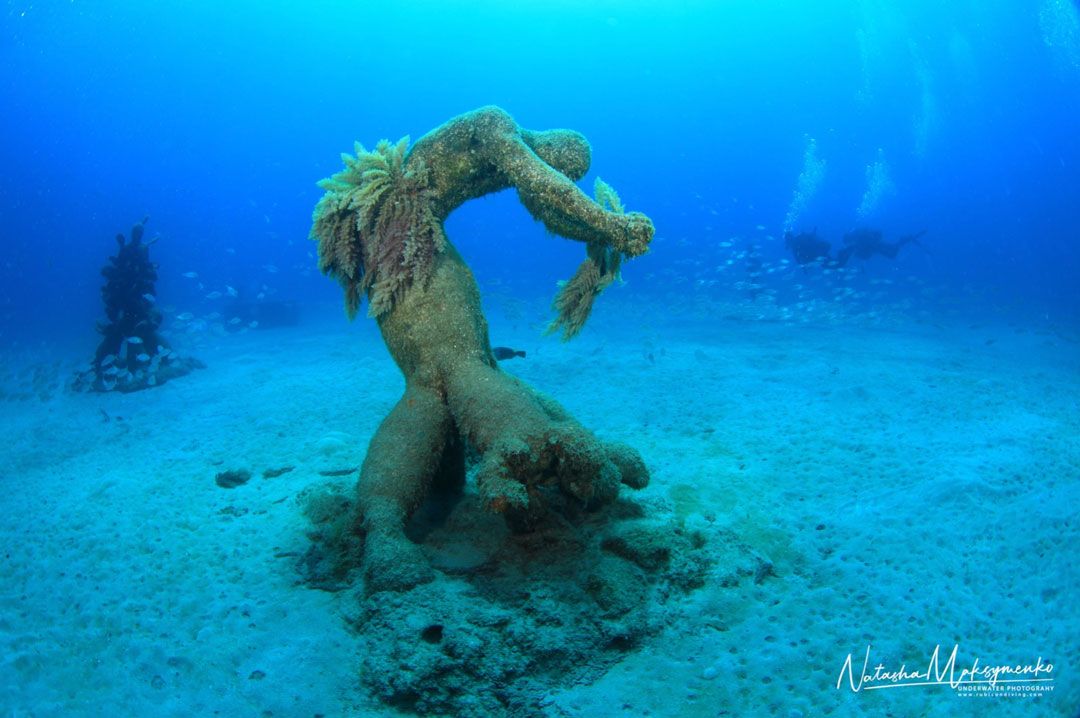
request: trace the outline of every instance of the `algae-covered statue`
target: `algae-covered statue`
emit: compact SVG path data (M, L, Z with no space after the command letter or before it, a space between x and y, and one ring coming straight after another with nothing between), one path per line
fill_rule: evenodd
M648 484L648 472L639 454L629 446L601 441L554 401L500 370L492 353L478 288L471 272L447 238L442 223L451 212L467 200L513 187L530 213L554 233L586 244L586 259L557 295L552 330L561 330L567 339L578 332L588 316L594 297L617 277L621 260L646 253L655 230L644 214L623 212L615 193L599 181L596 202L574 185L590 168L590 148L583 135L569 130L527 131L498 107L486 107L454 118L408 147L408 137L395 144L383 141L370 153L357 144L355 156L343 155L346 169L319 184L326 192L315 209L311 237L319 242L320 269L343 284L347 315L354 317L365 294L389 350L406 379L405 394L381 424L371 442L359 476L358 501L365 535L364 566L367 590L404 589L432 579L432 569L404 531L406 521L434 487L458 487L464 482L466 445L478 456L476 479L481 499L516 528L529 528L548 508L594 508L615 499L621 483L637 489Z

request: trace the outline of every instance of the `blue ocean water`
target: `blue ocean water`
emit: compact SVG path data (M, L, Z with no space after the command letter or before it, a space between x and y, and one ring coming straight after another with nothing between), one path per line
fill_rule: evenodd
M720 490L695 489L699 470L742 472L751 446L799 447L800 462L816 453L814 401L830 391L828 415L866 434L828 439L821 464L788 464L787 500L755 509L793 504L799 486L866 466L880 483L907 482L922 450L938 458L922 477L942 481L921 500L897 501L896 550L906 530L932 544L933 528L919 523L920 506L940 500L934 521L958 520L980 511L978 501L952 506L940 497L956 491L1003 503L983 515L1022 532L1049 501L1047 536L1022 546L1052 578L1032 585L1041 623L1018 620L999 642L986 637L985 660L1034 661L1041 629L1058 665L1056 703L984 702L985 715L1076 715L1076 545L1054 543L1075 533L1077 462L1077 357L1080 340L1080 134L1080 9L1073 0L1010 2L703 0L282 2L108 2L6 0L0 8L0 344L13 450L3 482L15 488L22 471L45 496L50 471L123 486L141 464L65 464L115 441L136 456L161 455L170 471L195 461L210 478L235 452L253 465L301 465L309 449L321 470L358 466L379 421L400 394L400 382L369 318L345 322L339 284L321 275L309 233L320 180L341 169L340 153L407 135L415 140L455 115L496 104L527 129L577 129L592 145L592 168L580 185L590 193L597 176L614 186L628 209L647 213L657 229L650 253L626 263L621 284L604 293L577 349L541 338L551 297L582 259L582 247L549 234L509 191L470 202L449 217L446 232L475 273L490 312L493 342L530 350L512 366L603 433L641 444L663 507L701 518L726 512ZM100 269L116 248L113 237L147 215L159 276L155 291L166 337L211 368L170 382L171 399L86 399L64 390L77 366L92 359L102 309ZM14 715L92 715L73 674L53 693L41 677L68 656L90 661L92 648L57 649L49 660L28 659L14 592L1 629L13 672L0 701ZM332 425L300 371L353 352L359 357L342 386L360 386L373 375L371 416ZM886 242L926 231L896 255L798 265L784 235L815 231L837 254L856 228L879 229ZM654 715L752 715L740 677L719 692L704 658L691 669L694 696L652 710ZM611 696L631 695L636 674L612 671L596 693L536 700L536 715L584 715ZM883 703L850 702L833 692L806 699L777 693L771 715L878 715ZM829 526L841 516L884 520L857 497L779 521L776 531L798 537L794 517ZM985 631L1001 615L1033 610L1026 600L978 584L962 599L995 605L969 629ZM116 437L84 422L141 412L167 417ZM921 695L898 714L947 715L973 710ZM862 651L863 633L854 631L831 647L823 692L845 654ZM198 700L201 707L271 705L229 688ZM291 704L279 696L273 715L305 715L360 699ZM255 436L304 434L307 448L278 456ZM604 383L655 392L614 412ZM285 309L288 327L261 326L245 308L262 304ZM169 688L168 715L190 715L195 688ZM53 594L50 575L11 568L35 596ZM918 663L934 644L923 634L891 648ZM307 397L293 420L279 397L248 405L274 389ZM1008 533L982 545L981 561L1002 556L1017 538ZM960 582L951 563L944 573L913 573L944 591ZM150 714L156 688L124 695L136 714ZM936 635L946 648L976 637L943 627ZM941 608L930 600L911 612L921 628ZM1021 475L1045 488L1043 495L1006 483L1004 476ZM780 580L802 562L772 556ZM651 374L664 364L699 387ZM6 538L33 547L31 524ZM748 610L693 603L689 613ZM133 664L173 661L148 649ZM194 411L192 399L222 402L209 412ZM100 579L122 594L131 577ZM216 375L212 400L196 388ZM242 662L244 684L262 668ZM225 420L237 450L217 433ZM770 640L747 628L743 643ZM968 406L962 430L951 411ZM939 414L899 406L906 398ZM883 612L882 625L910 617Z
M339 152L386 137L418 136L456 114L488 103L503 106L526 128L572 127L594 144L594 173L613 183L630 207L651 213L664 249L625 270L643 292L663 289L663 271L692 280L729 281L714 272L717 244L733 235L751 239L758 224L779 237L811 137L828 169L796 223L838 244L843 233L865 223L894 236L926 228L928 253L905 252L896 264L869 272L914 274L946 288L984 290L1062 322L1075 322L1078 255L1075 238L1078 141L1071 125L1079 104L1075 6L1063 1L1031 4L839 2L804 4L778 2L422 3L322 3L313 8L290 3L7 3L3 18L3 226L2 307L7 337L63 337L93 323L100 265L115 233L148 214L163 238L155 258L164 266L159 291L177 305L196 298L179 274L196 269L207 284L261 284L263 264L281 268L273 283L280 294L301 301L330 298L336 288L310 271L309 211L320 194L313 181L336 171ZM574 266L577 247L541 239L544 232L505 197L461 209L450 230L480 271L537 292ZM867 187L867 167L884 160L891 186L865 219L856 214ZM527 248L536 270L512 272L508 245ZM785 257L781 243L765 246L770 261Z

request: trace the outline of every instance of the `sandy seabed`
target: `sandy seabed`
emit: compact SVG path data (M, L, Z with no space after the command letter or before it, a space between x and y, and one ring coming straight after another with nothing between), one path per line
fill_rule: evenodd
M717 319L606 331L602 320L569 345L539 338L536 329L502 319L493 324L493 343L528 349L529 357L503 366L554 397L603 437L634 443L652 469L653 483L634 498L706 533L735 534L773 567L771 575L729 586L711 582L684 597L678 619L589 684L551 686L541 702L551 716L1074 716L1080 709L1080 346L1053 334L990 326L826 327ZM374 430L404 385L370 322L330 322L204 340L196 352L209 367L155 389L128 395L70 393L1 402L0 493L3 580L0 593L0 716L196 715L281 716L394 715L365 695L358 677L359 658L339 605L350 595L307 588L296 571L297 559L309 546L300 499L312 487L355 480L324 474L359 466ZM937 645L945 658L958 645L957 666L1049 663L1054 666L1041 697L966 694L944 685L856 691L837 682L849 653L858 673L869 645L872 666L923 671ZM231 490L216 485L216 473L248 469L252 480ZM263 472L291 466L293 470L268 479Z

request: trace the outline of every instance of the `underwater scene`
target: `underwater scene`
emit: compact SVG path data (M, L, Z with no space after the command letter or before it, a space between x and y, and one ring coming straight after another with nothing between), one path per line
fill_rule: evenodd
M130 716L581 718L1080 716L1080 5L1074 0L413 0L355 1L3 0L0 12L0 717Z

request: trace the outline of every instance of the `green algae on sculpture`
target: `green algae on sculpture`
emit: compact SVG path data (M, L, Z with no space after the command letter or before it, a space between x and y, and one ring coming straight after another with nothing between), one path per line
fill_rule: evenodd
M394 145L384 140L370 153L357 144L355 156L343 155L346 169L319 184L327 192L315 208L311 237L319 242L320 269L343 284L347 314L354 316L365 293L386 345L406 380L406 393L381 424L371 442L361 472L357 500L365 532L364 567L368 590L405 589L432 578L430 566L404 532L405 522L434 488L460 486L464 480L466 442L479 458L477 485L486 505L518 528L527 528L555 504L595 508L614 499L621 483L638 489L648 482L648 472L638 453L627 445L602 442L554 401L500 370L492 354L475 278L446 236L442 225L449 213L468 200L514 186L528 211L554 233L586 244L589 275L578 296L559 305L557 322L570 337L581 329L596 294L616 277L621 260L645 253L654 234L652 222L640 212L625 213L612 189L599 182L595 202L573 184L588 171L591 150L583 135L569 130L530 131L519 127L503 109L487 107L456 117L421 138L409 149L407 137Z
M406 169L405 158L408 136L392 146L386 139L378 143L374 152L367 152L360 143L355 144L356 157L343 153L344 170L318 184L326 193L316 208L311 236L319 241L320 269L338 278L343 283L347 315L352 319L358 311L362 292L370 296L370 315L377 317L389 310L394 300L400 297L410 282L426 280L433 255L446 247L440 221L432 215L427 195L428 175L423 162L416 162Z
M563 283L553 303L557 315L547 327L546 333L551 334L561 330L564 342L579 334L591 312L595 298L614 282L621 279L620 270L624 254L611 246L591 241L586 248L587 256L570 279ZM625 213L621 200L613 188L598 177L593 188L596 202L606 209L619 214Z

